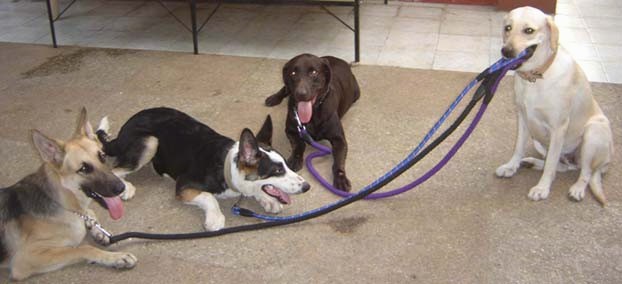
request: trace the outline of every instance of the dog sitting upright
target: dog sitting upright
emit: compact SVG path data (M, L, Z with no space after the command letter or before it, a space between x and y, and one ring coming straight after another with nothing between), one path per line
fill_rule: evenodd
M535 48L532 56L519 67L514 81L515 99L518 109L518 133L514 153L510 160L495 171L498 177L509 177L515 174L521 164L544 170L539 183L530 189L528 197L535 201L548 198L551 184L557 172L581 168L578 181L569 189L569 196L578 201L584 198L587 184L598 201L605 205L606 201L601 182L601 175L606 171L613 152L612 134L610 124L592 95L590 85L580 67L558 42L558 30L552 18L532 7L521 7L513 10L505 17L502 54L506 57L513 57L528 48ZM536 149L546 160L530 157L524 158L526 147L530 136L533 140Z
M116 268L133 268L137 262L136 257L129 253L104 251L89 245L81 245L87 231L100 245L109 243L108 237L101 231L95 227L96 221L94 212L87 208L93 199L109 211L110 216L114 219L120 219L124 212L121 200L118 196L124 189L124 185L120 179L114 175L104 163L103 153L92 129L86 118L86 109L80 113L79 125L73 138L65 142L49 138L35 130L31 133L34 145L44 162L36 172L24 178L11 187L0 189L0 264L10 269L11 278L20 280L35 274L56 270L68 265L82 261L86 261Z
M344 191L350 191L351 185L346 175L345 164L347 152L347 143L340 119L359 98L360 94L359 86L348 63L338 58L327 56L322 58L309 54L301 54L288 61L282 69L282 74L284 85L278 92L268 97L265 101L266 106L276 106L285 98L289 96L285 131L292 147L292 152L287 162L290 168L297 172L302 168L302 162L305 149L305 142L299 135L295 110L298 114L301 122L310 134L315 140L326 139L331 143L334 161L332 170L334 178L333 184L337 188Z
M214 195L225 198L242 195L255 198L267 212L276 213L280 212L285 204L290 204L289 194L296 194L308 191L311 187L304 179L288 168L283 157L271 148L272 124L269 115L256 138L249 129L244 129L238 142L219 134L207 126L184 113L170 108L154 108L140 111L129 119L121 128L115 140L107 141L108 122L107 118L102 119L97 135L104 145L104 151L108 155L116 158L113 172L122 177L141 168L151 160L158 175L166 174L176 181L176 197L189 204L196 205L205 211L204 228L209 231L219 230L225 226L225 218ZM129 200L134 194L135 187L125 180L127 189L122 197Z

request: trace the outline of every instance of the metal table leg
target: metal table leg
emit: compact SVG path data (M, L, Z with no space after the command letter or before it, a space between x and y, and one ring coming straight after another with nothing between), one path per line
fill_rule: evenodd
M354 7L354 31L355 37L354 35L355 55L355 62L360 62L360 35L359 14L359 1L355 0Z
M54 19L52 13L53 12L52 9L50 1L52 0L46 0L47 9L48 15L48 19L50 24L52 40L54 49L55 48L57 48L57 44L55 32L54 23Z
M196 17L196 0L190 0L191 17L192 31L193 40L194 54L198 54L198 35Z

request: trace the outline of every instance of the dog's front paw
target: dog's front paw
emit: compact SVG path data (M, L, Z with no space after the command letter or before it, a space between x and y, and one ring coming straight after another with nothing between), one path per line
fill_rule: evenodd
M351 184L344 171L338 171L338 172L334 174L334 179L333 183L334 187L338 189L343 191L348 192L351 190Z
M302 169L302 159L300 159L296 157L289 157L287 161L287 165L291 170L296 172Z
M225 227L225 217L221 212L213 213L213 212L207 215L206 214L205 220L204 227L206 231L217 231Z
M586 188L584 184L574 184L569 190L569 196L572 198L576 201L581 201L585 196L585 192Z
M110 243L110 238L104 233L95 226L92 226L90 229L90 234L95 242L98 244L105 246L108 246Z
M514 164L506 163L496 169L495 174L499 177L505 178L510 177L511 177L516 173L519 166L518 164Z
M133 184L127 181L123 180L122 180L125 186L125 190L120 194L121 199L125 201L131 199L135 194L136 189L133 185Z
M100 244L101 245L106 246L110 244L110 240L107 234L104 233L101 229L97 227L98 223L98 221L94 218L95 214L92 210L88 209L87 214L92 217L85 221L85 225L90 235L96 243Z
M279 93L277 93L266 98L265 101L265 105L268 106L275 106L281 103L282 99L282 98Z
M264 209L266 212L275 214L281 212L283 209L283 205L273 198L271 197L263 198L259 197L261 198L257 198L257 199L260 204Z
M529 198L535 201L546 199L548 196L550 191L548 187L546 187L535 185L537 186L532 187L529 192L528 195Z
M106 252L106 255L101 259L94 261L94 262L102 265L119 269L128 269L132 268L136 265L137 259L134 255L130 253L120 252Z

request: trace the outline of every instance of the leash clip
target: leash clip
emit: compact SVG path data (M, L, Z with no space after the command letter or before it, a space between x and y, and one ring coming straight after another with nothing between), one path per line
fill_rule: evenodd
M297 110L294 108L293 110L295 119L297 124L297 128L300 139L301 138L306 142L311 145L313 145L314 141L310 134L308 133L306 128L301 121L298 114Z
M76 214L82 219L84 220L85 224L86 227L90 229L90 228L94 227L105 235L109 238L112 237L112 234L103 228L101 224L94 218L87 215L81 214L77 212L73 212Z
M97 222L95 222L94 227L97 229L109 238L113 237L112 236L112 234L106 230Z
M232 206L231 210L232 214L239 216L248 217L254 217L255 213L252 211L248 209L239 207L239 205L241 202L243 198L243 196L241 195L237 202Z

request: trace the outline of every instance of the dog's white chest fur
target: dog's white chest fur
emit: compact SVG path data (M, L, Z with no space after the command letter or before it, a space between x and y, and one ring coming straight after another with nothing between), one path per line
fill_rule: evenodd
M564 135L564 141L561 153L570 153L580 145L584 122L588 120L588 114L591 114L592 98L589 90L577 83L579 77L584 78L584 74L571 74L578 71L568 67L573 65L571 58L561 49L555 61L551 66L544 78L540 79L535 82L530 82L519 77L515 79L515 91L518 110L524 118L531 138L548 148L551 136L551 131L559 128L564 125L569 125ZM561 73L565 76L555 76L561 68L568 70ZM583 123L574 123L578 120Z

